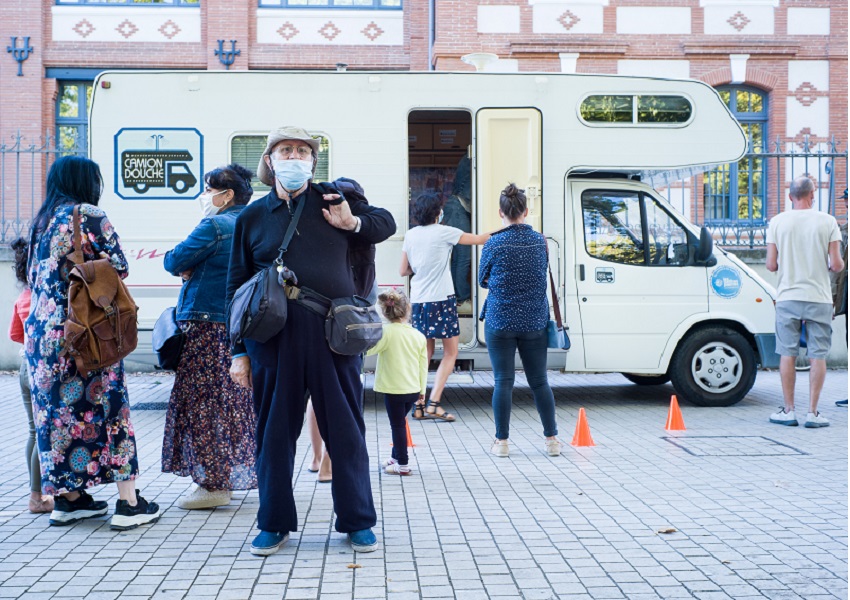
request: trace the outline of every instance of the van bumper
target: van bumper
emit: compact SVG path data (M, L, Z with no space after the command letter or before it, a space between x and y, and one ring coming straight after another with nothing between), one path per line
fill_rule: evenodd
M759 352L761 368L778 368L780 361L780 355L776 353L776 338L775 334L756 334L754 337Z

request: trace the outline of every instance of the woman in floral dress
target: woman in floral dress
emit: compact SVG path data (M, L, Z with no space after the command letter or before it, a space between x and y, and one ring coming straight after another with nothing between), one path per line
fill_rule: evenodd
M254 193L251 184L252 173L239 164L213 169L205 175L205 193L199 197L203 217L191 234L164 257L164 268L173 275L184 279L177 307L177 320L187 334L167 410L162 450L162 471L192 477L196 487L178 500L177 506L187 510L212 508L230 503L233 491L257 488L255 461L256 445L255 436L256 420L251 390L242 387L230 379L229 370L232 360L226 324L226 283L234 229L237 218Z
M86 490L100 484L117 483L119 496L111 523L112 529L131 529L159 519L159 506L140 497L133 482L138 474L138 462L122 361L95 371L79 372L73 357L65 352L64 326L68 305L69 273L74 265L67 257L73 252L73 235L80 235L85 259L92 260L105 253L122 278L127 276L128 266L117 236L105 213L97 207L103 186L99 168L96 163L82 157L68 156L56 160L48 174L45 200L33 222L28 275L32 294L32 310L25 324L25 348L31 382L33 409L40 457L43 493L56 496L50 524L67 525L82 519L104 515L108 509L107 502L94 500ZM74 231L73 210L79 207L80 231Z

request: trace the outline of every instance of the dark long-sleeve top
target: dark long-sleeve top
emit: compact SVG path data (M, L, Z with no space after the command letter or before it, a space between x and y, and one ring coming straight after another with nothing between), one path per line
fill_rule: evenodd
M547 281L548 256L545 238L526 224L513 224L493 234L483 247L479 267L479 285L490 290L479 318L485 319L488 327L498 330L519 332L538 331L545 328L548 322Z
M355 295L354 279L348 254L350 241L357 240L377 244L393 235L397 228L390 211L362 203L355 203L351 208L353 214L361 219L361 230L356 233L335 228L325 220L322 209L329 207L320 192L311 186L288 203L278 198L274 189L266 196L248 205L236 219L227 283L227 306L231 302L238 288L259 271L272 265L276 258L285 233L299 203L307 201L284 259L286 266L294 272L300 286L308 287L330 299ZM243 345L237 345L233 347L233 354L245 353Z

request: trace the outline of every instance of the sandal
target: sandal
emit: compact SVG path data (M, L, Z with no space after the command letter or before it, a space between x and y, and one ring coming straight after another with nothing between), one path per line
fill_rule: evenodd
M425 417L433 419L437 419L449 422L455 421L455 416L452 414L446 411L440 406L440 402L429 401L429 403L425 411Z
M422 420L428 418L425 413L426 403L423 401L419 402L416 402L413 410L412 417L417 420Z

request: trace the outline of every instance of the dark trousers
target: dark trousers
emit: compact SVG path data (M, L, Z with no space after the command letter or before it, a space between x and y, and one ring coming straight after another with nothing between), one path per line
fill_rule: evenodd
M419 393L415 392L410 394L384 394L385 405L391 428L393 445L392 454L392 458L396 459L400 465L408 465L406 417L419 397Z
M264 344L250 342L246 344L252 367L254 400L257 417L257 470L260 504L257 526L263 531L288 532L297 530L297 516L292 487L296 445L304 419L307 395L311 396L318 426L333 465L332 496L337 517L335 527L338 532L348 533L373 527L377 523L370 483L369 461L365 439L360 373L361 357L332 354L325 339L323 317L289 300L287 322L282 332Z

